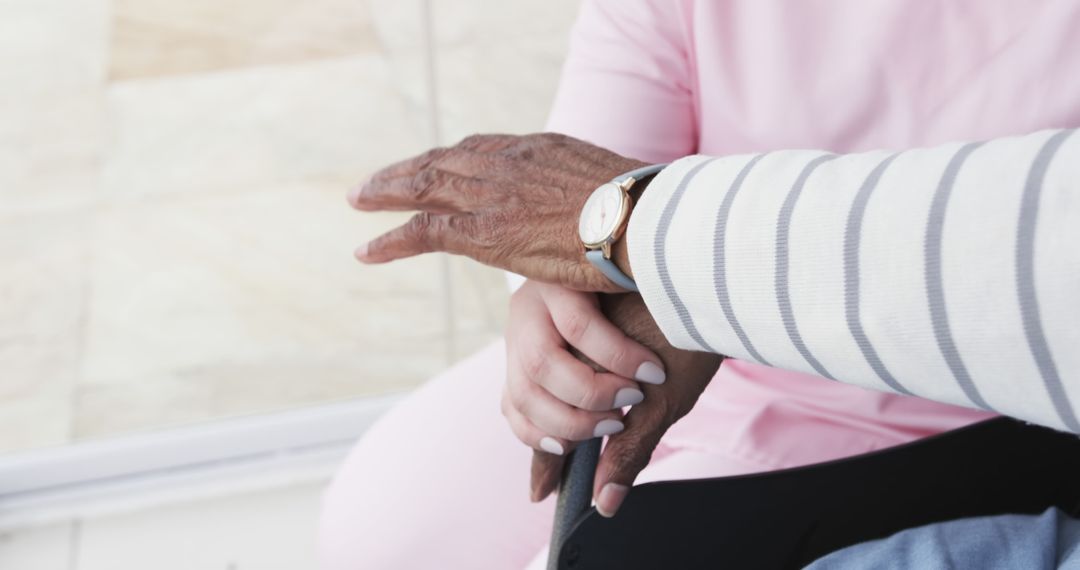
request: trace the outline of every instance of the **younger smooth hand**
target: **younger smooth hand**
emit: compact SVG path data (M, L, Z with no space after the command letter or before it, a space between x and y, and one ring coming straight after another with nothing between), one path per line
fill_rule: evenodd
M529 280L512 296L506 336L507 374L502 401L502 411L514 434L524 443L558 461L580 441L617 432L623 428L622 408L640 403L643 397L640 383L663 383L664 376L659 357L626 335L603 315L596 295ZM533 487L532 497L537 501L552 490ZM598 371L581 360L588 354L587 361L603 363L603 370Z
M661 357L668 380L662 385L643 384L644 400L631 408L623 418L625 428L619 433L611 435L601 455L594 480L594 500L601 515L611 517L618 510L638 474L648 463L661 438L672 425L691 410L721 364L723 356L710 353L679 350L669 344L649 313L639 294L601 295L601 308L608 319L628 336ZM563 458L534 452L532 470L533 498L549 493L558 485Z

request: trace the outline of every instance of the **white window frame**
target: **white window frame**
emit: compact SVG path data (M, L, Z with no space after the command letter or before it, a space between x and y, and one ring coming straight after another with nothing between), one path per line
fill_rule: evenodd
M110 514L245 491L327 480L357 439L403 394L397 393L264 414L244 416L146 432L0 455L0 531L52 524L73 519Z

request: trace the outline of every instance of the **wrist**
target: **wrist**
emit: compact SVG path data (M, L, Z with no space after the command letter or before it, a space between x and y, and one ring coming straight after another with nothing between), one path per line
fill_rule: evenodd
M628 277L633 281L634 277L630 263L628 246L626 237L625 235L612 246L611 259L614 264Z
M628 231L624 230L620 239L615 242L612 247L611 258L613 262L627 277L634 280L634 276L630 262L630 256L628 244ZM635 208L645 190L655 175L649 175L633 185L629 191L632 202ZM630 217L632 218L633 210L631 211ZM629 218L626 225L629 226Z
M603 277L599 290L606 290L613 285L621 290L636 291L625 234L634 205L653 176L667 165L656 164L643 166L617 176L610 181L596 188L583 205L579 218L578 229L579 237L585 248L585 257Z

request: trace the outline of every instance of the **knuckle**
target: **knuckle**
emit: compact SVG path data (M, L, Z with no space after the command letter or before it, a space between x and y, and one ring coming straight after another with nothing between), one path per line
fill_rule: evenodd
M459 196L464 194L470 189L468 184L469 180L463 177L455 175L447 171L437 170L435 176L436 180L432 185L435 190L440 192L444 192L449 195Z
M565 339L572 344L580 342L585 335L590 325L590 320L588 316L579 311L573 310L569 311L565 311L558 316L559 328Z
M607 394L606 390L595 381L595 378L589 378L581 384L581 393L578 402L571 403L582 409L594 411L602 411L610 409L611 399Z
M551 132L538 133L536 136L541 137L541 140L548 144L563 146L575 139L564 134Z
M458 146L465 149L472 150L484 147L492 139L492 135L488 135L476 133L465 137L460 142Z
M454 215L447 217L446 224L446 228L458 234L469 235L473 233L474 222L472 216Z
M499 154L507 159L516 162L520 162L533 160L536 156L536 151L539 141L535 135L527 135L514 138Z
M565 439L574 441L578 441L591 436L593 432L586 426L587 419L575 413L567 413L557 421L557 426L556 435Z
M428 212L419 212L412 217L406 227L406 233L411 240L429 249L434 242L434 234L437 226L437 222L435 216Z
M425 167L419 171L413 176L407 189L410 198L414 200L421 200L427 197L437 185L441 177L440 171L429 167Z
M533 160L536 154L534 149L527 146L512 149L509 157L515 160L524 162Z
M642 407L641 411L642 415L640 419L643 434L650 434L655 433L657 439L684 414L681 410L681 406L668 397L662 396L656 398L652 398L649 406Z
M653 448L645 448L640 434L624 433L620 439L623 444L616 446L610 446L611 462L615 471L623 474L639 472L644 468Z
M548 362L547 355L539 350L529 350L522 358L522 370L527 378L537 382L545 376L548 368Z
M558 140L559 137L564 136L556 133L543 132L529 134L523 137L526 143L535 146L540 147L548 145L553 141Z
M560 133L547 133L543 141L545 145L552 149L552 152L557 153L562 156L566 156L569 160L581 150L576 146L580 144L579 139Z
M443 147L435 147L425 152L421 155L419 160L420 170L426 170L446 156L450 149Z
M624 363L629 362L631 357L631 350L622 342L620 342L616 339L608 339L609 352L608 355L610 365L614 367L619 367Z
M478 217L470 217L465 221L466 227L462 230L467 230L478 248L486 250L494 250L504 243L512 224L504 213L497 211L486 212Z

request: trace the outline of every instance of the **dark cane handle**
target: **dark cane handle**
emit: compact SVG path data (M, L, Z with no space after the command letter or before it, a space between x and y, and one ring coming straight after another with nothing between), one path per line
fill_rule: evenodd
M562 547L565 540L582 514L591 507L593 481L601 448L602 438L594 438L581 443L570 453L565 463L558 495L552 535L549 549L548 570L557 570Z

